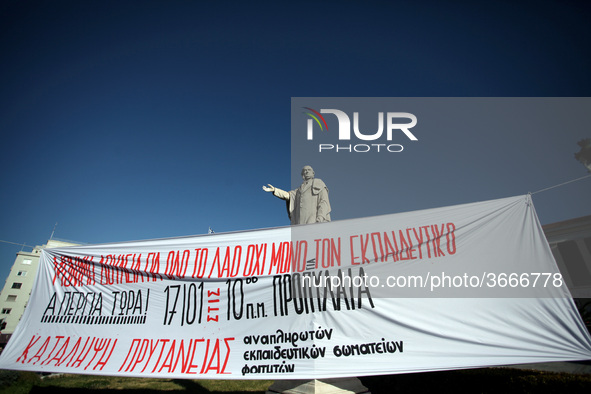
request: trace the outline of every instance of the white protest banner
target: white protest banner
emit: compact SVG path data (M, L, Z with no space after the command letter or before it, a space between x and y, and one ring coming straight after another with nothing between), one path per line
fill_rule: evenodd
M591 359L591 339L566 288L545 239L529 196L516 197L406 213L309 225L220 234L49 249L42 252L37 279L25 315L0 358L0 368L33 371L197 379L305 379L402 373L549 361Z

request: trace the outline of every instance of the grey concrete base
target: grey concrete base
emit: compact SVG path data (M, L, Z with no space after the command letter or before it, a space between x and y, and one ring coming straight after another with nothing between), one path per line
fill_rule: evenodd
M326 394L369 393L368 389L364 386L358 378L354 377L350 378L340 378L313 380L283 380L275 381L268 389L267 394L285 393L288 394Z

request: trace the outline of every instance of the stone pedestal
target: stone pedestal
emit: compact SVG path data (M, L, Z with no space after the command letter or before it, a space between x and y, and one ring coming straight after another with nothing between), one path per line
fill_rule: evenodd
M274 382L267 391L267 394L275 394L279 393L294 394L353 394L370 393L366 387L361 382L357 377L350 378L338 378L314 380L279 380Z

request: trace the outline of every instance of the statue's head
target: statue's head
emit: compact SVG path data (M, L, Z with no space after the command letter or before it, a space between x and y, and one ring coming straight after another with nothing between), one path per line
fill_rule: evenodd
M312 167L307 165L302 168L301 174L303 179L306 180L313 179L315 174L313 169L312 168Z

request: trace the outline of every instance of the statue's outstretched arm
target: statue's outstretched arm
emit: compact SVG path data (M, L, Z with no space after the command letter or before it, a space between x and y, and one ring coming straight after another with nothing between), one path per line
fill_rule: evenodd
M267 185L262 187L265 192L272 192L275 196L284 200L289 200L290 196L289 192L287 192L281 189L275 187L269 184Z

